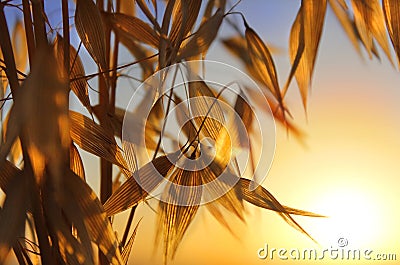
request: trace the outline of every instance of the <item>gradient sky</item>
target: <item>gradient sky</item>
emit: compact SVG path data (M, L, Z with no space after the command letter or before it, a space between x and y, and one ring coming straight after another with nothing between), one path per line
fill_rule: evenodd
M305 117L296 84L292 84L287 101L296 121L307 134L304 146L280 128L277 132L277 146L275 159L264 186L284 204L328 215L326 219L300 217L295 219L319 242L319 246L288 225L277 214L249 206L245 225L232 218L232 224L235 229L237 239L222 227L205 211L188 230L173 264L226 264L313 264L312 261L302 261L259 260L256 251L267 243L270 247L291 249L296 248L337 248L338 238L348 239L348 249L373 250L373 254L394 253L400 258L398 238L400 234L397 224L400 216L397 208L400 198L398 194L400 145L400 109L397 103L400 99L400 75L384 57L381 62L375 59L370 62L364 53L364 61L357 53L329 9L326 21L313 81L313 90L309 101L308 122ZM282 48L282 54L275 55L280 81L284 82L289 70L287 52L289 32L300 1L243 1L237 8L245 14L250 25L269 43ZM137 250L132 260L140 264L161 264L160 252L151 258L153 251L151 230L154 224L145 224L137 235ZM214 46L207 58L241 66L218 46ZM331 261L324 259L323 264L342 264L341 260ZM368 261L372 264L396 264L389 262ZM141 242L151 247L147 248L138 247ZM349 264L362 264L366 261L356 261ZM150 213L143 208L143 213Z
M308 120L306 120L296 84L292 83L288 95L287 102L296 122L307 135L304 145L278 127L276 154L271 170L263 186L275 195L280 202L286 205L320 213L331 217L325 219L299 217L295 219L320 243L315 243L288 225L275 213L250 206L246 207L248 212L245 225L227 214L235 231L234 236L217 223L207 211L202 210L188 230L172 264L176 265L225 264L235 265L244 264L314 264L310 261L259 260L256 251L267 243L272 248L315 248L320 249L336 247L338 238L347 238L350 249L370 249L377 253L395 253L400 260L400 230L398 226L400 196L398 192L400 161L400 87L400 74L384 57L381 62L360 57L352 46L330 10L328 10L314 74L312 93L309 100ZM300 2L291 0L271 1L243 0L236 10L243 12L248 22L266 42L281 48L282 52L274 55L281 83L285 81L289 71L289 63L287 53L289 32ZM162 264L161 252L154 243L155 215L147 206L140 206L135 219L145 216L139 228L131 259L136 264ZM218 45L213 45L207 59L220 61L242 68L238 62ZM89 182L95 190L99 191L97 163L87 160L87 174ZM123 224L126 217L126 212L115 217L116 223ZM226 37L231 32L225 22L222 34ZM85 69L89 73L97 70L92 63ZM370 263L371 264L396 264L391 261ZM330 264L340 264L344 261L330 261ZM366 262L348 262L352 264L362 264ZM83 159L90 157L83 152ZM120 106L128 103L120 101ZM329 263L327 258L322 264Z

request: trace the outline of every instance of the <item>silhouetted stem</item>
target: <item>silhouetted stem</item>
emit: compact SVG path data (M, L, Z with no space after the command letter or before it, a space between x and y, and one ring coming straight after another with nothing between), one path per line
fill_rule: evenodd
M64 66L67 76L69 77L70 73L70 41L69 22L68 1L69 0L62 0L62 8L63 28L63 33L64 61ZM68 86L69 88L69 83ZM69 82L69 78L68 79Z
M45 25L44 12L44 7L43 0L31 0L32 6L33 16L34 28L36 44L36 48L39 48L44 47L48 44Z
M27 43L28 55L29 60L30 68L32 68L35 49L35 41L33 31L33 27L31 15L31 10L29 2L29 0L22 0L23 11L24 23L26 39Z

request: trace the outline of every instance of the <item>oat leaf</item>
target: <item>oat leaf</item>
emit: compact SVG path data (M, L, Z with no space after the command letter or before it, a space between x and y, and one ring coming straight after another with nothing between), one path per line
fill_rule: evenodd
M104 13L106 20L110 22L112 27L116 33L123 36L123 37L138 41L149 45L157 49L160 41L160 36L154 31L150 25L144 22L140 19L134 16L130 16L125 14L119 13Z
M192 114L199 128L203 124L201 131L203 133L208 137L210 137L215 140L217 139L221 129L222 124L225 120L222 108L218 102L218 99L213 91L203 80L197 80L189 83L189 87L190 107Z
M69 191L71 198L75 199L79 208L79 209L84 216L84 221L92 241L97 244L110 263L115 264L123 264L119 249L117 240L108 218L104 212L102 205L94 192L81 178L70 171L69 175L65 179L66 190Z
M352 18L350 17L346 3L342 0L329 0L329 3L332 8L333 11L347 35L351 42L353 46L359 54L361 57L360 41L358 32L357 31L355 24Z
M196 171L190 171L178 168L171 177L171 182L181 186L173 186L170 184L165 188L163 201L159 201L159 209L161 213L159 219L159 225L162 226L164 242L164 256L165 260L170 257L173 259L177 249L182 240L185 233L196 214L200 204L202 193L200 173ZM178 203L183 201L186 206L182 206ZM188 191L185 187L191 187Z
M19 178L15 177L9 184L9 188L4 202L3 207L0 211L0 264L4 264L6 258L9 252L11 247L15 245L19 236L24 234L25 216L27 205L28 197L27 186L20 175Z
M300 8L291 30L289 48L290 46L290 56L292 64L291 72L284 90L286 92L288 86L294 74L301 94L304 109L307 110L307 100L311 84L314 67L321 36L325 17L327 3L326 0L303 0Z
M245 36L247 44L248 50L254 69L258 72L257 75L261 80L263 85L267 87L268 89L279 103L279 104L284 111L283 98L278 81L277 73L274 61L272 56L267 46L254 30L246 24Z
M128 263L129 258L133 245L137 232L139 226L142 219L141 218L135 227L133 232L130 238L125 246L124 245L123 251L121 257L122 255L123 264L125 264L127 265Z
M80 101L88 110L91 114L92 110L88 92L88 85L86 79L81 78L85 76L85 72L83 64L75 48L71 44L69 48L70 52L70 70L69 68L70 74L69 79L71 80L70 84L70 88ZM64 57L64 43L63 38L59 35L57 35L54 45L55 54L58 59L59 69L63 69Z
M182 47L177 59L178 61L184 59L195 56L201 54L205 54L216 37L223 20L224 15L222 9L218 9L215 14L203 23L200 27L197 32L193 34L193 35L186 45Z
M141 188L141 186L137 182L139 179L142 186L143 184L148 190L152 190L157 187L166 175L173 165L167 156L160 156L143 166L136 172L133 173L137 176L128 178L109 198L104 205L104 209L108 216L111 216L123 211L137 204L147 196L147 192Z
M322 216L312 213L290 208L287 208L279 203L279 201L267 190L261 186L258 186L255 190L250 189L251 184L251 180L241 178L237 186L241 191L243 199L257 206L275 211L289 224L312 239L312 237L292 218L290 214L294 213L303 215L307 216L322 217Z
M382 9L378 0L370 0L366 1L362 0L353 0L351 1L353 9L355 24L358 30L361 39L371 58L374 53L374 38L381 47L389 60L391 61L390 49L389 46L384 19L384 15Z
M399 1L393 0L383 0L382 7L383 5L383 10L385 17L386 24L389 34L391 41L396 52L399 64L400 66L400 5Z
M108 66L106 52L106 38L103 24L100 12L98 8L95 3L91 0L77 0L76 6L75 17L75 21L76 29L81 40L86 49L102 71L108 70Z
M78 150L75 145L71 142L70 151L70 168L72 171L73 172L80 177L85 180L86 179L85 174L84 165L83 167L83 162L80 155Z
M127 169L126 163L119 148L116 143L114 136L106 131L102 127L86 116L74 111L69 111L70 117L71 127L70 134L73 141L80 147L84 150L93 154L99 157L101 157L118 166L124 169Z
M23 21L19 20L16 20L16 21L12 35L12 45L14 52L16 66L18 70L23 72L26 70L28 59L28 52L26 38Z

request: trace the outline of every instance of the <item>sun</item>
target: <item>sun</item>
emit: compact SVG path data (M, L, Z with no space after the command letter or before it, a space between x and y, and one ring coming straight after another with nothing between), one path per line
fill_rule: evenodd
M377 243L379 235L379 226L380 222L379 208L376 200L376 196L373 196L368 192L361 189L347 188L341 188L337 187L321 195L314 205L318 212L327 216L327 218L316 220L310 229L311 234L315 235L315 239L322 245L342 244L344 240L349 247L371 247ZM342 240L342 243L337 242Z

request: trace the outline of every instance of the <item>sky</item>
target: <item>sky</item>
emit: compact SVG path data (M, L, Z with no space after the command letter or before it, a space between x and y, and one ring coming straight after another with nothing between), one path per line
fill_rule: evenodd
M300 261L258 258L257 251L268 243L269 248L304 249L310 248L334 250L341 249L338 242L348 242L346 250L372 250L371 259L380 257L374 254L397 254L398 258L400 232L397 225L400 215L397 206L400 199L397 189L399 184L398 164L400 152L400 110L398 105L400 77L398 71L392 67L386 58L370 60L364 52L362 59L356 52L330 10L328 11L315 69L307 119L304 114L296 84L291 85L287 101L296 122L307 135L305 143L299 143L293 136L287 135L284 129L278 128L275 158L268 176L263 185L284 204L330 216L326 218L315 218L301 217L295 218L318 243L314 242L288 225L275 213L249 206L245 225L230 217L236 234L232 235L222 227L205 211L189 229L172 264L230 264L343 264L343 259L331 260L327 258L322 261ZM281 83L285 80L289 71L287 52L290 28L297 11L299 1L243 1L237 8L245 14L247 21L266 42L282 49L282 54L274 54ZM141 228L147 232L137 233L137 245L143 242L151 247L137 250L132 259L139 264L162 264L161 254L153 256L151 227L155 224L146 224ZM211 50L207 58L240 66L233 58L216 45ZM395 264L395 261L376 261L367 261L371 264ZM366 261L344 261L349 264L365 264Z
M234 235L215 221L209 213L202 209L188 230L171 265L230 264L342 264L342 260L331 260L327 258L322 261L281 260L277 256L260 259L258 253L260 248L293 249L301 250L312 248L321 250L344 249L337 245L347 241L346 249L357 250L372 250L371 258L376 258L376 254L396 254L400 260L399 243L400 231L397 225L400 217L400 196L397 190L399 185L400 129L400 108L398 104L400 97L400 74L382 55L382 61L375 59L371 60L363 53L364 60L358 55L329 8L328 11L315 68L311 93L306 118L296 84L292 83L286 100L295 121L307 135L304 141L300 142L282 128L277 128L275 157L270 171L263 185L283 204L329 216L325 218L294 217L318 243L314 242L287 224L276 213L246 205L246 224L227 214L227 218L234 229ZM246 17L249 24L268 43L280 48L281 52L273 55L276 62L280 82L284 83L290 68L287 52L290 29L301 1L284 0L278 1L262 1L244 0L237 7ZM130 261L136 264L162 264L162 253L154 241L156 215L146 206L140 206L134 220L145 217L140 225ZM207 59L219 61L243 68L238 61L217 44L212 46ZM95 190L99 191L97 164L88 160L87 180ZM123 224L126 217L125 213L115 216L115 223ZM395 261L369 261L368 264L395 264ZM225 22L222 36L229 36L231 31ZM89 64L86 72L96 71L95 67ZM346 262L346 264L365 264L365 261ZM83 152L84 159L90 156ZM128 103L120 101L121 106Z

